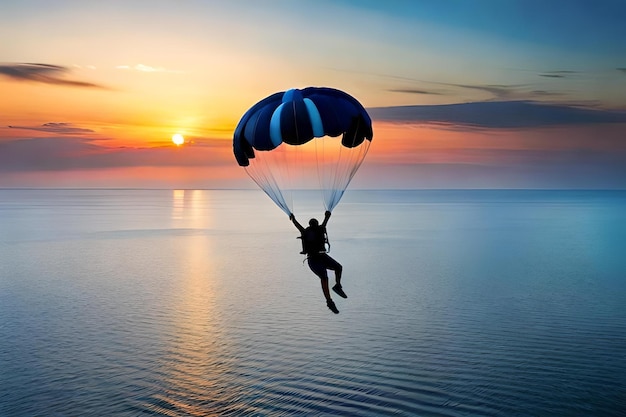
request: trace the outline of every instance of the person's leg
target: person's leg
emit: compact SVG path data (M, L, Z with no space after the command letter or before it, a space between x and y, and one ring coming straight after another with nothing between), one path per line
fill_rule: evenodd
M343 269L341 264L337 263L337 265L334 270L335 274L335 277L336 285L340 286L341 285L341 281L342 271Z
M322 288L323 293L327 301L332 301L332 300L329 289L329 281L328 277L324 277L326 278L320 278L320 280Z
M327 271L322 260L318 259L309 258L309 261L308 261L310 269L319 277L322 288L323 293L326 300L327 306L333 313L338 314L339 312L334 303L330 294L329 287Z
M320 277L320 280L322 288L323 293L326 299L326 302L327 306L333 313L337 314L340 313L331 297L329 289L329 281L327 276L325 277Z
M343 298L348 298L342 288L341 281L343 266L331 257L325 254L324 259L325 263L325 267L329 270L334 271L336 284L332 287L333 291L339 295Z
M341 288L341 281L343 266L331 257L327 255L325 260L327 269L334 271L335 277L336 286Z

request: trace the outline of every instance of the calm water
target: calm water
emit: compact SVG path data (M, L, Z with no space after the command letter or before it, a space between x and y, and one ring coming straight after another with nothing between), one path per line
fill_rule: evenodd
M296 229L261 191L0 190L0 416L202 416L206 415L515 416L624 416L626 405L626 192L451 191L381 192L349 191L330 221L331 254L344 265L344 286L349 299L335 298L341 313L335 316L326 308L318 282L303 262Z

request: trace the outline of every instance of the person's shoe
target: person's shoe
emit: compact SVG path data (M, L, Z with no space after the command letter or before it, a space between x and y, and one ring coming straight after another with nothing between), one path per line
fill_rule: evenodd
M333 291L343 298L347 298L347 296L343 290L341 285L338 284L332 287L332 289Z
M336 306L332 300L328 300L327 303L328 308L334 313L337 314L339 314L339 311Z

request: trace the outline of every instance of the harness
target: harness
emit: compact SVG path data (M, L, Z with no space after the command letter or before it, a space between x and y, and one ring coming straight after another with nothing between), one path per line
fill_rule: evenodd
M327 231L325 227L323 229L323 243L324 249L318 252L315 253L320 254L321 254L330 252L330 248L331 246L328 237ZM302 234L296 239L300 239L302 244L302 251L299 253L308 256L304 259L307 260L312 254L307 251L306 248L306 243L303 234Z

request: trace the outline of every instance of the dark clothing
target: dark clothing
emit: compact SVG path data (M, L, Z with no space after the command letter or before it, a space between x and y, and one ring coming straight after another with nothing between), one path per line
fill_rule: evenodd
M307 260L310 268L318 277L327 279L328 277L327 270L332 270L334 271L341 270L342 266L335 260L326 253L319 253L317 254L309 255Z
M337 286L341 289L340 282L342 271L342 266L326 253L326 243L328 242L326 234L326 225L331 215L330 211L326 211L324 220L320 225L314 218L309 222L310 226L305 228L297 222L294 215L290 213L290 219L301 233L303 252L308 255L308 264L310 268L317 276L321 278L323 292L327 300L332 304L332 300L329 292L328 283L328 275L327 270L331 270L335 272L335 278ZM333 303L334 313L336 309Z
M302 233L303 248L305 253L311 255L326 252L325 244L326 240L326 230L324 226L317 225L319 226L310 226L305 229Z

